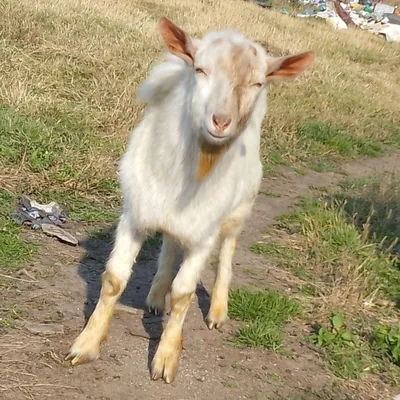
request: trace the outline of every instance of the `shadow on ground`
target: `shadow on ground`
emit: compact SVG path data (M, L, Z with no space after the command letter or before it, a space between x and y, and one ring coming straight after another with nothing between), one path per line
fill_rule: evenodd
M152 280L157 270L157 259L161 248L162 240L161 236L156 235L149 238L145 243L137 258L137 262L134 267L134 271L123 294L120 299L120 303L126 306L141 310L143 310L142 325L150 339L148 349L148 369L150 370L151 362L155 353L162 331L162 324L163 320L162 316L155 316L149 312L145 304L145 300L150 288ZM85 254L81 260L78 269L79 276L87 283L86 294L86 299L84 307L84 313L85 321L87 322L95 307L99 298L101 287L101 275L104 271L106 262L112 249L112 242L115 228L110 227L99 231L88 237L81 245L85 250ZM200 283L197 288L196 295L197 293L198 304L205 319L208 312L209 304L209 295L204 286ZM176 274L180 264L179 260L174 269L174 274Z

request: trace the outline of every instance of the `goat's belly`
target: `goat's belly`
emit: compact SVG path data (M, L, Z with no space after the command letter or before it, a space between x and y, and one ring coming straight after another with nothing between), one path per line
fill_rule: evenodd
M140 231L148 232L157 231L168 233L184 244L188 246L194 245L210 239L219 233L220 226L226 217L231 213L234 206L233 202L197 201L192 204L182 205L179 200L173 201L166 199L161 196L151 196L147 195L142 198L139 196L132 197L127 205L132 216L133 222Z

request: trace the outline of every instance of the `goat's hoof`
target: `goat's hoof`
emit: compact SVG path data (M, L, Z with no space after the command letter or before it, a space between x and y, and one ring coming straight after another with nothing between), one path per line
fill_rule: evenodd
M93 339L86 335L83 337L79 336L75 342L72 346L68 354L65 358L66 361L70 361L73 366L86 363L95 360L99 358L100 354L100 343L96 343Z
M153 359L151 367L151 380L157 380L163 378L165 382L169 384L172 383L175 378L176 373L178 366L180 353L179 349L169 347L165 348L167 346L161 346L157 351Z
M156 316L160 315L160 316L164 314L165 308L165 296L155 295L154 295L150 292L146 300L146 304L150 313L154 314Z
M162 316L164 312L165 311L161 310L154 306L150 306L148 309L149 313L154 315L157 316Z
M225 323L228 318L227 316L227 312L213 313L211 310L206 318L206 322L207 326L211 331L213 328L218 329Z

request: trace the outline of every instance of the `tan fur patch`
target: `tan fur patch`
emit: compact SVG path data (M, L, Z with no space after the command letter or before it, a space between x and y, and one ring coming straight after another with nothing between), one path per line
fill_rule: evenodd
M180 295L181 296L172 295L171 298L171 315L174 314L174 318L180 319L182 315L187 309L190 305L193 296L192 292L188 294Z
M241 228L243 224L243 220L241 219L232 218L225 220L221 226L220 233L221 238L225 238L229 236L237 235Z
M213 169L220 159L222 155L223 155L227 148L226 146L213 146L203 142L200 146L199 156L199 160L197 172L197 179L202 180L206 178Z
M226 57L222 57L219 61L219 68L224 71L227 75L232 88L232 95L228 101L233 102L232 106L228 108L235 113L234 119L238 121L238 134L240 134L244 128L251 114L251 109L245 100L245 92L249 85L255 81L254 72L256 67L257 53L256 49L252 46L243 46L233 45L229 50Z
M113 297L118 295L120 291L121 287L120 281L108 271L105 271L102 276L102 291L103 289L105 295Z

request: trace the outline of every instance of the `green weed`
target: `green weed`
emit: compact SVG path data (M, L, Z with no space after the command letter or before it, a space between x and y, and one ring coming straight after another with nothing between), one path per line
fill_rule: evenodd
M379 324L374 328L371 339L371 344L374 350L381 356L386 357L392 362L400 367L400 322L395 326L391 326Z
M365 361L362 353L361 344L357 337L345 324L345 317L341 314L334 314L330 319L330 324L325 327L321 327L316 334L312 336L313 342L320 347L325 349L327 358L328 365L336 376L346 379L354 379L359 378L362 372L365 368Z

